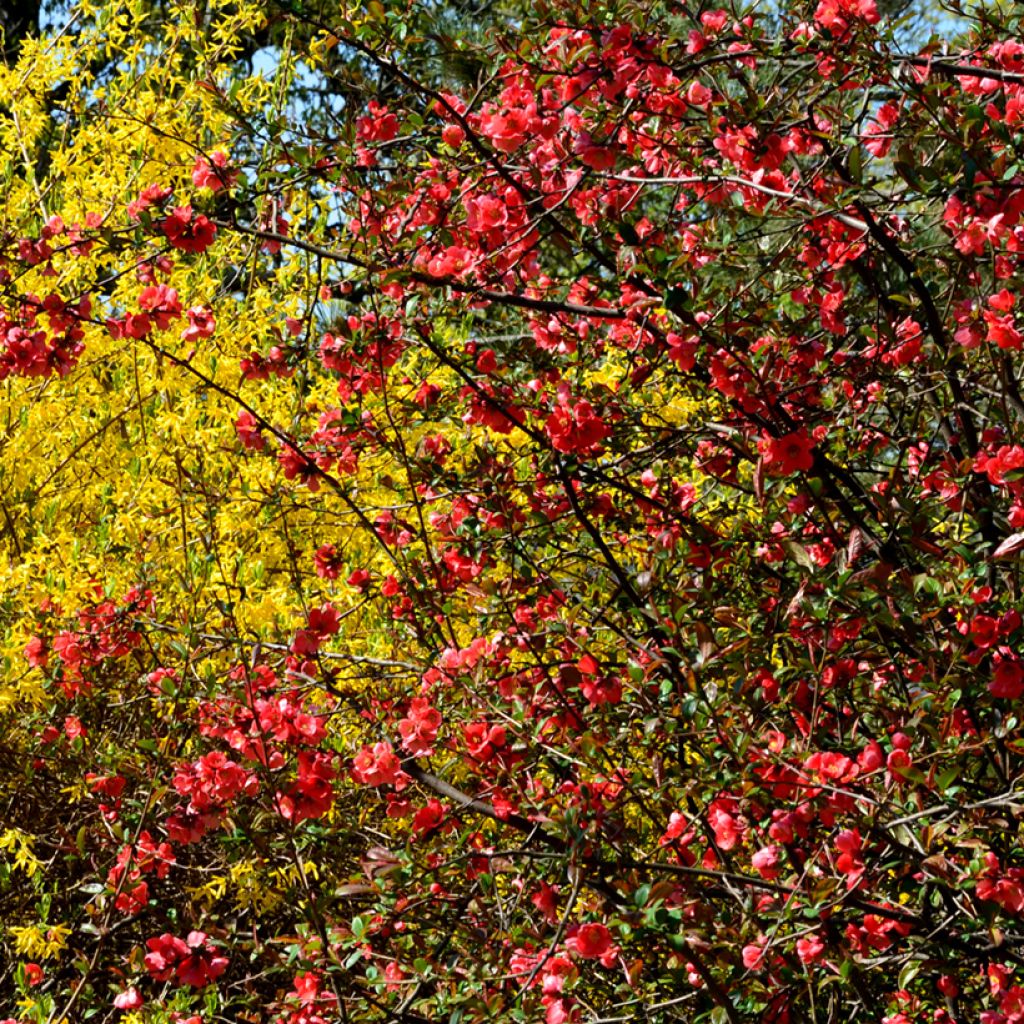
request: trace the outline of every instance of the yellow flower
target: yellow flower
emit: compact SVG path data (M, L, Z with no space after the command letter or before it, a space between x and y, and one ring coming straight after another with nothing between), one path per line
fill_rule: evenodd
M35 924L24 926L8 926L7 930L14 943L15 952L34 960L58 958L65 947L67 938L70 934L70 929L62 925L55 925L48 928L44 925Z

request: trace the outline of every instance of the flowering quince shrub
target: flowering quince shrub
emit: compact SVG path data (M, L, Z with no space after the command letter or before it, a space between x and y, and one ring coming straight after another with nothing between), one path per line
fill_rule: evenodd
M922 45L870 0L759 7L552 0L495 25L483 44L438 35L430 4L171 4L160 18L88 0L53 37L26 41L0 72L0 385L5 390L0 463L0 901L0 1010L7 1024L97 1020L147 1024L647 1020L1010 1024L1024 1019L1024 733L1024 610L1019 565L1024 549L1024 51L1017 17L994 7L958 17L955 37ZM266 39L275 60L255 71L241 56Z

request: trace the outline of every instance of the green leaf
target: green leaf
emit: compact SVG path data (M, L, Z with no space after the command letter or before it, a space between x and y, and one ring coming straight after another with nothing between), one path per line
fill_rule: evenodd
M898 989L906 989L921 970L921 961L914 960L907 963L903 967L899 972L897 986Z
M797 564L812 573L816 570L816 566L807 549L802 545L797 542L790 539L783 540L783 545Z
M854 145L850 150L848 156L848 166L851 178L859 184L862 180L862 157L859 145Z

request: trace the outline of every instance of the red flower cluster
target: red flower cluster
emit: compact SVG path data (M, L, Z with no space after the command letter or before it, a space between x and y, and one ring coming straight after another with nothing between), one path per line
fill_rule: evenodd
M202 253L213 243L217 230L215 225L203 214L194 214L190 205L174 207L162 223L162 230L167 239L173 247L189 253Z
M545 421L545 430L553 447L559 451L584 456L592 456L600 451L602 441L610 435L611 430L607 423L596 413L591 403L585 399L572 400L567 388L559 388L556 408Z
M168 933L148 939L146 945L149 951L144 957L144 963L151 976L158 981L169 981L173 976L180 984L201 988L220 977L228 967L228 958L218 954L203 931L191 931L185 941Z

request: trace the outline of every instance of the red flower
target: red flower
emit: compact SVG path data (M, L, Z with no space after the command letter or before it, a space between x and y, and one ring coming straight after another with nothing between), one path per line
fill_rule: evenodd
M600 959L607 966L611 965L605 961L614 962L614 958L619 952L613 942L611 933L607 926L599 922L589 922L580 926L572 937L566 939L566 946L583 959Z
M444 143L454 149L459 148L465 139L465 133L461 126L454 124L448 124L442 130L442 139Z
M418 810L413 818L412 827L417 836L424 837L440 828L445 820L445 808L437 799L430 799L426 805Z
M848 876L848 882L854 882L864 871L864 863L862 859L862 838L857 829L840 831L835 840L835 846L840 852L835 861L836 868Z
M172 189L168 187L163 187L156 184L151 184L143 189L136 200L129 202L127 206L127 212L131 220L137 221L142 211L154 205L159 205L166 201L172 193Z
M473 251L463 246L457 245L451 245L436 254L428 261L427 268L429 274L434 277L443 278L449 277L460 278L468 274L476 262L477 258Z
M323 637L336 635L340 627L340 616L336 608L328 602L309 611L307 625L310 630Z
M187 939L187 955L177 964L176 975L180 982L197 988L203 987L223 974L228 964L228 958L217 955L207 941L207 936L202 931L191 931Z
M851 22L861 21L869 25L877 24L880 17L874 0L821 0L815 12L815 21L824 28L830 31L835 38L840 40L845 39L849 32Z
M901 779L905 777L905 771L912 767L913 761L911 755L906 750L897 748L888 754L886 761L886 765L889 771L895 778Z
M380 141L385 142L393 140L398 135L399 123L397 116L375 100L371 100L368 105L369 114L358 118L356 124L358 139L362 141Z
M891 102L887 102L875 113L875 121L869 124L864 135L869 136L864 148L877 157L883 157L887 155L891 147L894 134L892 130L899 120L899 108Z
M877 741L873 740L866 745L857 758L857 764L862 772L872 772L881 767L885 760L884 753L880 745Z
M500 113L490 113L483 116L480 121L480 131L489 138L494 148L504 153L511 153L525 143L536 126L538 120L534 110L520 109L505 110Z
M364 569L357 569L352 572L346 580L348 585L360 591L365 592L369 587L371 580L370 573ZM385 591L385 596L391 596L396 592L392 590L390 594ZM388 578L393 580L393 577Z
M712 806L709 815L709 821L715 834L715 842L720 849L727 851L735 847L740 838L740 827L735 818L720 807Z
M317 492L320 486L319 469L316 463L302 452L290 444L285 444L278 453L278 460L282 466L285 478L289 480L297 478L308 487L311 492Z
M557 406L544 425L553 447L559 451L581 455L595 454L600 450L602 441L611 433L610 429L595 412L590 402L584 399L573 402L564 388L559 394Z
M765 953L762 946L755 944L748 944L742 948L742 958L744 965L748 970L757 971L761 969L763 965L765 957Z
M622 698L622 689L621 680L616 676L595 676L585 675L580 682L580 689L591 707L598 707L604 704L618 704Z
M191 931L185 941L168 933L147 940L148 953L144 957L145 966L155 981L168 981L174 975L180 983L199 988L218 978L227 967L228 959L216 954L212 946L208 943L206 934L200 931Z
M238 177L238 171L230 169L228 155L221 150L217 150L212 153L209 161L203 156L197 156L192 173L193 184L198 188L207 188L215 192L225 188L233 187Z
M93 773L86 773L85 778L92 792L116 799L120 797L126 785L126 779L122 776L98 776Z
M476 367L479 372L484 373L491 373L495 371L497 367L497 360L494 352L491 348L486 348L479 353L476 360Z
M317 549L313 556L314 568L319 577L332 580L337 579L341 572L343 561L336 548L333 544L324 544Z
M558 920L558 887L543 881L539 883L537 892L531 896L531 902L543 915L548 924L556 924Z
M45 641L41 638L37 636L31 639L26 645L24 649L24 655L29 665L34 668L45 668L48 661L48 655Z
M205 307L195 306L187 311L189 326L180 334L183 341L194 342L202 338L210 337L214 333L215 327L215 321L212 311Z
M164 284L146 286L142 291L138 300L140 308L148 314L160 330L167 330L174 319L181 318L181 307L178 292Z
M141 912L148 905L149 897L148 883L142 881L131 887L125 886L117 896L114 902L115 908L128 916L133 916Z
M364 747L353 759L352 774L356 781L364 785L379 786L391 784L400 789L409 779L401 769L401 763L388 742L380 742L371 747Z
M279 795L279 807L283 818L296 822L322 817L329 809L335 797L331 783L336 774L331 764L333 757L326 754L309 751L301 751L298 756L298 781L287 794Z
M774 844L762 848L754 854L751 861L752 865L763 878L770 880L777 878L780 874L782 869L780 863L782 851L780 847Z
M242 409L235 422L236 432L240 441L246 449L253 451L263 451L267 441L262 435L260 426L255 417L247 410Z
M796 946L798 957L804 965L809 965L818 961L824 952L824 944L820 938L816 935L811 935L806 937L799 939Z
M995 697L1007 699L1018 699L1024 692L1024 666L1018 658L997 656L993 663L993 674L988 686L990 693Z
M192 764L181 765L172 779L174 787L180 794L190 796L189 813L200 814L223 806L242 794L253 795L259 787L258 778L227 758L222 751L214 751L205 755Z
M493 194L476 197L468 197L463 200L467 215L466 224L470 231L481 232L487 232L500 228L508 222L508 210L503 200Z
M1020 914L1024 909L1024 869L1012 868L1004 873L995 854L988 852L984 858L986 865L985 876L978 880L976 891L978 898L995 902L1011 914Z
M175 966L179 960L188 955L189 951L185 943L180 939L167 932L159 936L148 939L146 944L149 951L144 957L144 963L151 976L158 981L168 981L172 975Z
M589 133L582 131L577 135L574 145L575 154L582 163L591 168L600 172L610 171L615 165L618 156L616 148L596 142Z
M135 1010L140 1008L144 1004L144 1000L136 988L133 986L117 995L114 999L113 1004L115 1008L123 1010Z
M441 713L432 706L428 698L416 697L411 701L405 717L397 724L401 735L403 748L414 756L428 756L433 753L433 745L442 721Z
M778 477L791 475L801 471L808 471L813 467L814 459L813 452L814 444L805 427L779 437L763 437L759 445L764 461L765 470L769 475Z
M1024 334L1018 328L1013 314L1009 312L1002 314L987 309L983 314L987 329L986 340L993 342L1000 348L1018 350L1024 345Z
M175 207L163 222L162 228L165 235L172 246L187 252L200 253L206 250L212 243L216 234L216 226L204 215L200 214L193 217L192 207L187 206Z

